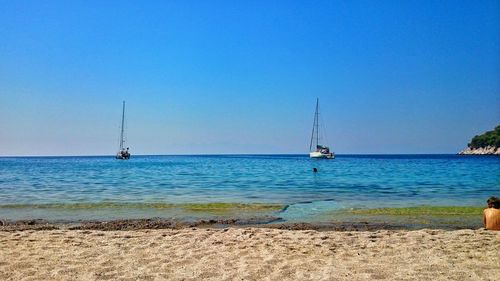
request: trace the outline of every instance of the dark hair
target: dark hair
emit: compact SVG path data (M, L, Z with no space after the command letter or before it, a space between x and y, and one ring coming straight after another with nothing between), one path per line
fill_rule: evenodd
M493 196L491 197L487 200L487 205L492 204L494 208L499 209L500 209L500 199L496 197Z

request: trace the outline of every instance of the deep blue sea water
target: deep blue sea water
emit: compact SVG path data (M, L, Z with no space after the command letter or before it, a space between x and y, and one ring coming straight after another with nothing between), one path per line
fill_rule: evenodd
M73 204L100 203L189 203L222 202L255 203L276 203L290 205L289 216L307 220L321 213L337 209L418 206L423 205L448 206L482 206L490 195L500 196L500 157L482 157L447 155L339 155L333 160L314 160L305 155L212 155L208 156L136 156L127 161L116 160L112 157L0 157L0 218L9 219L43 218L48 219L91 219L163 216L168 217L182 215L171 211L144 208L107 211L99 207L82 209L60 208L39 208L46 204L60 204L64 206ZM317 174L311 171L317 167Z

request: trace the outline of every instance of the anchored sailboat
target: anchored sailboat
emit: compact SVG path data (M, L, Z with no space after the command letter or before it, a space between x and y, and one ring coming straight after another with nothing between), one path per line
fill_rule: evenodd
M320 144L319 142L320 138L319 127L319 99L317 99L316 107L312 132L310 144L310 158L318 158L331 159L335 158L334 152L330 152L330 150L328 146Z
M125 107L125 101L123 101L122 116L121 122L120 139L119 151L117 152L116 159L127 160L130 158L129 148L127 147L125 150L124 144L125 140L124 139L124 127Z

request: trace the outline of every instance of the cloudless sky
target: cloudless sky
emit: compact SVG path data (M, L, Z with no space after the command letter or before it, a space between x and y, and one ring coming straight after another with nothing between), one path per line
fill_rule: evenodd
M126 121L127 143L133 154L264 153L308 153L316 96L319 100L328 143L336 153L455 153L465 147L470 138L500 124L500 5L498 1L177 1L20 1L0 0L0 155L112 155L117 151L122 99L127 101Z

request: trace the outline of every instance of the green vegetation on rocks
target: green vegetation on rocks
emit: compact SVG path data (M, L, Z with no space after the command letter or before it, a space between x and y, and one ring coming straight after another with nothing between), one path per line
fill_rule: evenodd
M474 136L468 146L473 149L489 147L493 147L498 148L500 147L500 125L496 126L494 130L490 131L488 131L480 135L476 135L475 138Z

